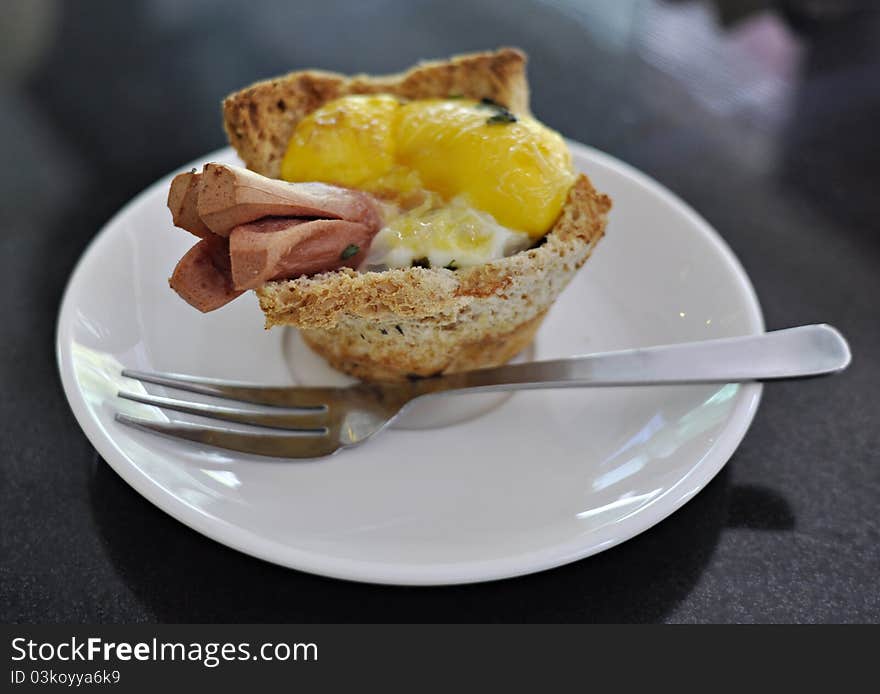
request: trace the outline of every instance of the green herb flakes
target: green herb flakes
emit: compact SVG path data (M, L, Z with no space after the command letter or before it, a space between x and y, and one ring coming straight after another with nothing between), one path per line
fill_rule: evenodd
M509 111L503 110L493 115L486 120L487 125L505 124L517 122L517 118Z

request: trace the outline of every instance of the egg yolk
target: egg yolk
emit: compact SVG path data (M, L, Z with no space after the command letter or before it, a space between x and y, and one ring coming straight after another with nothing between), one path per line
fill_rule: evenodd
M390 172L395 165L394 152L394 128L400 105L392 96L375 96L352 96L330 102L303 119L297 126L282 161L281 176L288 181L317 181L355 188L373 189L377 181Z
M282 161L281 176L287 181L321 181L395 197L423 188L437 193L447 200L460 196L475 208L492 215L498 223L538 239L547 232L558 216L575 177L570 154L560 135L529 116L517 114L514 118L492 105L465 99L432 99L403 102L389 95L359 95L340 98L311 113L298 124Z

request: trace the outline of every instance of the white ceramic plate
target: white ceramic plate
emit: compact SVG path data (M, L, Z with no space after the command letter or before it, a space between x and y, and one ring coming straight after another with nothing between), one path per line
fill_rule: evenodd
M69 283L58 320L57 352L64 389L78 422L99 453L138 492L178 520L219 542L266 560L313 573L361 581L400 584L441 584L474 582L526 574L583 558L633 537L672 513L706 485L728 460L746 432L759 402L761 386L688 386L521 392L465 423L420 430L393 428L362 446L316 462L296 462L248 457L163 438L126 428L112 420L117 409L159 419L168 416L153 408L117 400L116 389L140 386L118 374L123 366L277 384L293 382L284 353L285 331L263 331L263 317L250 293L213 314L199 315L168 289L166 277L194 239L171 225L165 201L170 175L136 197L105 226L81 259ZM615 200L606 238L551 310L536 340L532 358L545 359L606 350L762 332L763 322L756 296L742 268L718 235L690 208L645 175L598 151L570 142L577 166ZM228 148L180 169L211 161L237 161ZM472 396L456 396L462 405Z

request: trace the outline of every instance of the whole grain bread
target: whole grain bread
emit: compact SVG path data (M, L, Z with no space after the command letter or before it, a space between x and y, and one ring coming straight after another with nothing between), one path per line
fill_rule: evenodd
M611 199L595 190L586 175L581 174L573 185L560 216L540 246L481 265L460 270L412 268L363 273L348 269L285 281L270 282L256 290L268 326L283 325L298 326L306 342L336 368L365 380L392 380L493 366L504 363L529 344L552 303L584 263L604 232ZM449 60L424 63L398 75L380 77L348 76L306 70L254 85L224 100L224 122L232 145L250 169L277 178L281 159L296 124L311 111L342 95L360 93L389 93L412 99L461 95L468 98L490 98L519 113L528 112L528 90L525 74L526 56L517 49L503 48L493 52L458 56Z
M366 380L393 380L480 368L504 363L528 344L550 306L587 259L604 232L611 199L596 192L586 175L580 175L570 193L559 218L541 246L478 266L458 270L413 268L361 273L349 269L286 281L269 282L256 291L268 325L292 325L300 328L306 342L340 370Z

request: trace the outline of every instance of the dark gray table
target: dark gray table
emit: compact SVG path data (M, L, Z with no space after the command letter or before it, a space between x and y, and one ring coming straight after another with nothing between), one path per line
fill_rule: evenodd
M407 1L288 3L128 2L6 1L0 32L0 222L0 374L0 616L6 621L805 621L878 621L880 617L880 442L878 349L880 345L880 144L880 23L855 2L783 3L779 10L761 3L603 2ZM78 428L61 392L54 357L54 323L63 287L80 252L112 213L159 175L224 143L217 104L223 95L251 81L304 66L375 72L399 70L416 59L508 44L529 51L534 110L547 124L642 168L688 201L722 233L753 278L770 329L826 320L851 339L855 363L841 378L769 386L752 429L724 471L685 508L643 535L599 556L535 576L469 587L406 589L350 584L285 570L236 553L189 530L141 499L99 458Z

